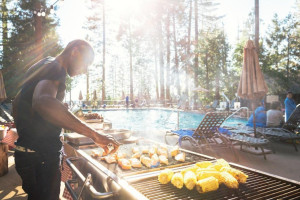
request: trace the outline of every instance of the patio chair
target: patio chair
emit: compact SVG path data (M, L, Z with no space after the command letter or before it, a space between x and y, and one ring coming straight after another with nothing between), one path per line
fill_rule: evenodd
M261 153L264 157L265 161L266 159L266 154L270 152L263 149L270 144L268 139L262 138L258 138L246 135L238 134L239 133L234 133L231 131L227 129L219 127L217 134L218 133L220 138L223 138L223 140L227 140L226 139L232 142L232 145L240 145L240 150L243 151L243 146L258 148L262 149L261 150ZM273 148L271 146L271 148L273 151L274 152ZM246 152L250 152L251 154L251 150Z
M198 148L202 149L202 146L208 146L211 148L211 144L221 145L229 148L233 153L238 161L238 157L232 145L231 141L223 137L220 138L218 134L216 134L217 130L225 120L227 118L228 114L227 112L208 112L204 117L200 123L196 130L177 130L167 131L165 137L165 141L168 145L169 143L166 137L173 136L179 136L179 138L176 144L179 144L180 148L182 145L182 141L187 140L196 148Z
M300 104L298 104L296 108L291 115L287 122L285 122L281 128L271 128L273 127L266 128L262 128L258 127L256 131L263 135L267 138L271 140L278 140L287 141L291 141L294 146L296 151L298 151L296 143L297 140L300 140L300 134L296 134L296 130L299 130L300 122Z

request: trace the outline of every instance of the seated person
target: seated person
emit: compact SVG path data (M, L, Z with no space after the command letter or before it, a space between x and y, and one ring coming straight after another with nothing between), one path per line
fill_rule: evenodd
M267 111L267 127L281 127L281 126L283 123L284 118L283 117L283 113L281 111L281 106L280 102L276 101L271 103L271 109Z
M255 113L255 123L257 127L266 127L266 113L265 108L263 102L260 102L260 106L256 108ZM253 127L253 114L252 114L249 119L247 124L245 125L248 126Z

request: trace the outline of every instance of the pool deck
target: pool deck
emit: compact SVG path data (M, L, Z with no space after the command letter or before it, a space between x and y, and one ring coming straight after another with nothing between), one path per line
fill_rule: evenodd
M267 160L264 160L263 155L255 155L248 153L240 151L238 146L236 147L236 151L239 157L238 163L230 150L226 148L222 148L204 149L202 153L216 158L223 158L228 161L231 162L268 173L278 176L296 181L300 183L300 152L296 152L293 146L288 143L277 142L272 144L275 149L277 153L273 154L267 154ZM9 173L0 178L0 199L14 199L23 200L27 199L27 195L24 192L21 187L21 180L16 172L14 164L13 152L9 152ZM154 140L159 142L164 143L164 137L165 131L161 129L160 131L142 132L135 133L135 136ZM196 149L191 147L188 142L183 142L183 148L200 153L201 153L200 149ZM172 144L176 142L177 138L172 136L169 140ZM62 184L62 192L64 188L64 184ZM298 144L298 148L300 149L300 145ZM61 200L65 199L61 197Z

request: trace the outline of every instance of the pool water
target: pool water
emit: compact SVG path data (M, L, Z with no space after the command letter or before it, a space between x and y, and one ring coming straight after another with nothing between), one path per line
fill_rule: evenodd
M112 127L116 129L127 129L136 131L151 130L159 130L166 129L171 130L178 129L178 111L162 110L155 109L141 110L136 109L134 110L116 110L98 111L94 111L96 112L104 117L104 119L112 122ZM196 128L202 120L205 114L191 113L193 112L179 112L179 129L192 128ZM239 124L246 124L246 119L236 118L230 118L224 122L223 125L231 126L235 126Z

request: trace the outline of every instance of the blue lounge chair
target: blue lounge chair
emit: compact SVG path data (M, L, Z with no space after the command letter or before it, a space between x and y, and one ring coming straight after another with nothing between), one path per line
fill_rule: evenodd
M267 138L271 140L276 140L291 141L294 146L296 151L298 151L296 143L297 140L300 140L300 134L295 134L299 132L300 124L300 104L298 104L296 108L291 115L287 122L285 122L281 128L264 128L258 127L256 131L263 135Z
M208 112L204 117L200 123L196 130L174 130L167 132L166 133L165 137L165 141L168 145L169 143L167 139L170 136L179 136L178 142L175 144L179 144L180 148L182 145L182 141L187 140L196 148L200 148L200 149L204 146L208 146L211 148L212 143L213 144L220 145L230 148L230 149L238 160L238 157L232 145L231 141L225 138L226 137L221 137L217 134L216 133L218 129L222 124L225 120L227 118L228 114L227 112ZM218 137L221 141L217 140Z

